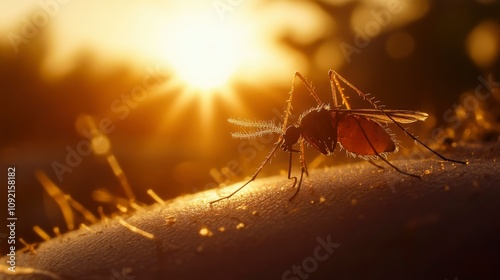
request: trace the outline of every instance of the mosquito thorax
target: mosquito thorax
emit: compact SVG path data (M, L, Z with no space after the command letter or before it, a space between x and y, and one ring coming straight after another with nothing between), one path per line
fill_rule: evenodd
M281 147L283 151L287 151L291 150L293 145L297 142L301 134L301 128L297 126L293 125L292 125L287 128L285 133L283 137L284 141Z

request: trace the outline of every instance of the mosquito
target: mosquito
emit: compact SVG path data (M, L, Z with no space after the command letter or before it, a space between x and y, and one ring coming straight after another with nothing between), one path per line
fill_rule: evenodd
M295 72L285 111L283 124L275 124L274 122L239 119L227 119L231 123L240 126L255 129L251 131L232 133L234 138L252 138L274 133L280 135L274 147L249 180L230 194L210 202L210 204L230 198L253 181L279 148L289 153L288 179L293 180L292 189L297 185L296 191L289 200L293 200L299 192L304 173L309 176L304 156L306 143L312 146L324 155L333 155L338 144L351 155L366 159L378 168L383 168L372 161L379 158L399 173L412 177L421 178L421 175L406 172L391 163L386 159L387 155L397 152L399 147L394 135L390 133L387 124L392 123L402 130L409 137L445 161L463 164L468 162L447 158L431 148L420 140L401 125L419 121L423 121L428 117L427 113L409 110L398 110L384 109L375 98L364 93L335 71L329 69L330 84L333 102L333 106L323 103L315 92L313 86L299 72ZM300 115L298 121L288 127L288 121L291 113L295 82L299 78L318 105L306 111ZM340 81L356 92L360 97L371 105L374 109L352 109L343 91ZM291 176L292 158L293 153L299 153L301 168L300 177ZM341 106L338 102L337 92L341 99ZM292 147L298 143L299 149Z

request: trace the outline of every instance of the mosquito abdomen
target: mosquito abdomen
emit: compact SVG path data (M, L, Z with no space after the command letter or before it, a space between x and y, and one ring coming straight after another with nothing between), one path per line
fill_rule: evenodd
M376 156L377 154L381 154L395 152L397 149L394 139L392 137L381 124L361 116L350 115L345 113L341 114L337 114L339 118L338 123L338 141L347 151L360 156Z

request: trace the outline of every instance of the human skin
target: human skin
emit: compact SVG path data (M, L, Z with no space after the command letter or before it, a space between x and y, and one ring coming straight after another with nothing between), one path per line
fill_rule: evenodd
M498 279L500 275L500 220L498 208L500 197L500 143L470 145L453 149L454 154L446 154L460 160L468 159L468 166L434 159L392 161L395 165L414 173L423 173L421 180L388 169L380 170L365 162L355 164L312 170L309 178L304 180L298 196L289 201L294 192L290 187L292 181L283 176L258 179L229 199L221 201L211 206L209 202L241 185L241 183L218 190L211 190L181 197L167 202L163 205L157 204L121 218L125 222L153 235L152 240L126 227L115 218L91 226L92 231L80 229L40 244L34 254L17 252L16 266L22 273L22 267L37 268L35 272L7 275L0 271L0 279L262 279Z

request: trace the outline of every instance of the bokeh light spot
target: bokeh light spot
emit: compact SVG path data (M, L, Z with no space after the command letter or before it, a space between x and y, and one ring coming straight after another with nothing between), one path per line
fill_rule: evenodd
M333 40L329 40L320 45L320 46L317 50L314 55L314 62L317 67L326 73L330 69L339 69L346 61L338 46L339 46L339 43Z
M500 29L498 25L493 22L489 21L484 21L475 27L469 34L466 41L466 48L469 55L473 62L478 66L483 68L487 68L494 62L498 55L499 47L499 39L498 34L500 33Z

